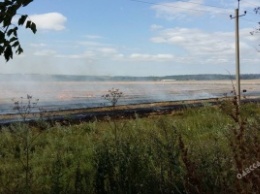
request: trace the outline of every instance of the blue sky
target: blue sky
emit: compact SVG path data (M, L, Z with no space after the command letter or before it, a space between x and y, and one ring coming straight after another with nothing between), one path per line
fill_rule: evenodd
M25 73L48 74L86 75L100 75L113 76L117 75L140 76L160 76L167 75L217 73L226 74L235 72L235 52L234 21L229 18L230 13L234 15L234 10L237 6L237 0L191 0L185 1L164 0L143 0L139 1L125 0L35 0L29 6L21 10L20 13L27 13L37 25L38 31L36 35L32 34L29 30L21 30L19 34L20 40L25 52L19 56L15 55L13 60L6 63L2 57L0 62L1 73ZM260 41L260 35L250 35L260 20L260 15L256 15L253 11L256 6L260 6L260 0L240 0L240 13L246 10L248 14L240 19L241 73L260 73L260 53L258 52Z

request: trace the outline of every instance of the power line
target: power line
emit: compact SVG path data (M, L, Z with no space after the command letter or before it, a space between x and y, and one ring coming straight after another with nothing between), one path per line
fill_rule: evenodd
M173 5L158 3L149 2L141 0L130 0L130 1L146 4L156 5L168 7L172 7L180 9L190 10L200 12L211 12L212 10L192 9L181 7ZM200 5L207 7L222 9L230 11L228 10L230 9L228 9L221 7L214 6L208 5L204 5L199 3L193 2L187 2L183 0L178 0L182 2L195 4ZM240 18L249 23L258 23L248 19L243 18ZM255 14L248 12L246 13L252 15L256 16L255 15ZM240 1L242 0L238 0L238 4ZM241 2L248 3L244 1L243 1ZM253 5L252 3L251 5Z
M256 7L252 10L250 11L254 12L254 14L249 12L247 12L251 15L256 15L257 14L257 10L259 10L256 8L260 7L260 5L258 5L244 1L240 1L242 2L250 5L252 5Z
M247 4L252 5L258 7L260 6L260 5L257 5L253 3L245 1L241 1Z
M207 10L197 9L193 9L181 7L173 5L158 3L154 3L141 0L130 0L130 1L146 4L157 5L159 6L172 7L180 9L190 10L200 12L210 12L213 10ZM193 2L191 2L181 1L187 3L191 3L201 5L205 7L209 7L214 8L223 9L229 11L228 9L221 7L213 6L205 5Z
M256 13L252 13L248 11L247 12L248 14L253 16L257 16L257 14Z
M218 8L219 9L223 9L228 10L225 8L212 5L205 5L200 3L194 2L188 1L190 2L182 0L177 0L179 1L174 1L176 2L180 1L181 2L193 4L199 5L207 7Z
M243 20L249 23L252 23L257 24L259 22L251 20L244 18L240 18Z
M145 4L158 5L160 6L171 7L182 9L195 11L200 12L206 11L207 10L203 10L191 9L185 8L172 5L167 5L169 4L165 5L167 4L155 3L150 2L139 0L129 0L131 1Z
M260 7L260 5L258 5L244 1L245 0L241 1L243 0L238 0L238 8L239 6L241 9L241 5L239 4L244 3L251 5L253 5L257 7ZM255 16L257 15L256 12L255 8L251 10L250 8L249 11L247 7L247 14Z

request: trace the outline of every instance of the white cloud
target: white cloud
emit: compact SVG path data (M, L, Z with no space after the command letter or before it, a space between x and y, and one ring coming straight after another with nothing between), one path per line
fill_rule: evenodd
M180 49L187 52L180 55L176 55L175 60L182 60L182 64L189 63L210 63L214 64L227 63L233 63L235 58L235 37L234 32L216 32L212 33L197 29L187 28L174 28L170 29L165 29L158 32L158 36L152 37L151 41L158 44L166 44L171 45L175 48ZM245 28L240 30L240 40L241 56L241 60L247 61L257 57L259 62L259 57L256 52L255 47L259 41L259 37L254 37L249 34L250 30L249 28ZM186 56L183 58L181 57Z
M56 55L57 52L53 50L47 49L45 50L34 51L36 52L32 53L37 56L52 56Z
M95 41L79 41L76 43L82 46L95 47L103 46L103 44Z
M104 55L111 55L119 53L118 52L115 48L107 47L102 47L104 48L100 48L96 49L97 51Z
M211 16L227 14L235 12L232 10L234 9L230 9L222 8L224 9L214 7L206 6L209 4L204 4L204 0L191 0L187 1L177 1L173 2L161 3L160 4L151 6L151 9L155 11L157 17L164 18L168 20L180 19L191 18L190 16L198 16L206 14L210 14Z
M83 36L86 37L88 39L101 39L102 37L98 35L85 35L87 36Z
M211 33L203 31L198 29L180 28L174 28L172 29L167 29L160 32L158 36L151 38L151 41L155 43L164 43L169 44L180 47L186 50L190 54L197 54L204 55L213 54L215 55L221 53L230 53L234 44L234 32L217 32ZM240 31L242 36L241 42L241 46L245 48L248 43L255 39L250 37L249 33L249 29L244 29Z
M99 48L94 47L93 48L89 48L83 52L82 53L74 54L64 55L66 54L60 54L56 56L62 58L80 59L98 60L107 59L118 59L123 57L124 55L116 50L116 48L110 47L97 47Z
M67 18L63 15L61 13L53 12L51 13L47 13L43 14L31 15L29 19L36 23L37 27L37 29L48 30L53 30L57 31L64 30L65 28L65 24L67 20Z
M84 53L78 54L72 54L66 55L62 54L56 55L56 57L61 58L77 59L87 59L92 61L93 60L96 58L96 53L95 53L92 51L85 51Z
M31 43L30 46L33 47L37 48L40 47L45 47L47 45L43 43Z
M154 54L156 55L146 54L134 53L129 56L130 59L135 61L139 61L160 62L170 61L174 59L174 56L170 54Z
M163 26L155 24L151 25L150 29L153 31L159 30L163 28Z

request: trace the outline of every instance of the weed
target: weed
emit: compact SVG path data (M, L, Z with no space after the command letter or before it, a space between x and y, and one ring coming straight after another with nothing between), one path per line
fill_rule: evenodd
M25 120L31 115L32 115L34 109L36 108L39 101L39 99L33 99L33 97L32 96L27 94L26 98L22 97L20 97L20 100L16 101L18 100L13 99L14 103L14 107L13 109L18 111L19 115L22 117L23 121L27 121Z
M123 97L123 91L122 93L119 89L115 89L113 88L109 90L108 89L108 93L104 95L102 95L102 99L103 97L104 99L109 101L112 105L114 107L115 107L119 99Z

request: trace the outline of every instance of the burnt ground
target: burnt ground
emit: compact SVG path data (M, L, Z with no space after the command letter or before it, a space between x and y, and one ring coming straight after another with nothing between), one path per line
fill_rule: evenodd
M35 123L39 121L39 120L54 123L58 122L65 125L68 124L74 124L88 121L99 120L117 119L128 118L134 118L137 114L139 118L148 116L152 114L168 114L174 111L178 111L190 108L196 108L206 106L212 106L220 104L224 100L232 100L225 98L214 98L212 99L200 100L167 102L151 103L144 104L128 105L112 107L105 107L85 109L74 109L57 111L53 111L43 112L31 115L26 115L26 119L21 119L21 115L17 114L8 114L0 116L0 126L4 126L19 122ZM260 103L260 98L253 98L251 99L243 99L242 103Z

